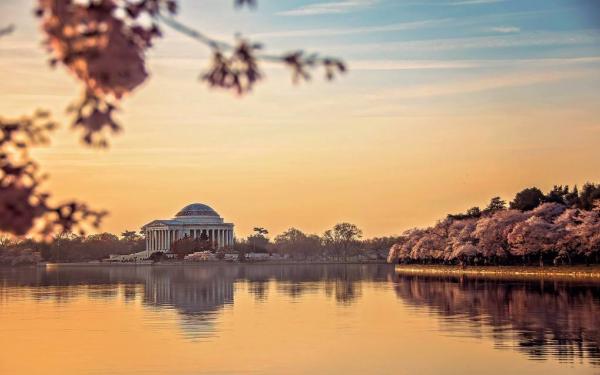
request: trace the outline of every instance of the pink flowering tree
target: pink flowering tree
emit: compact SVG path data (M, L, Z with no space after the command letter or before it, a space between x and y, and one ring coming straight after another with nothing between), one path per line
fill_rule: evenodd
M510 250L512 255L522 257L527 260L532 256L537 256L539 260L540 266L544 266L544 257L548 254L556 250L556 245L562 234L561 228L557 225L549 222L538 216L533 216L525 221L518 223L508 235L507 239L511 248Z
M483 257L494 263L500 260L506 259L510 254L509 250L510 248L507 237L515 225L527 219L530 214L522 212L518 210L503 210L489 216L483 217L478 221L475 229L473 235L477 242L479 248Z
M558 225L564 228L565 234L563 238L557 244L561 255L571 261L573 257L579 258L583 259L586 263L593 261L598 263L600 250L600 214L597 210L591 211L587 211L576 209L571 209L564 212L557 220Z

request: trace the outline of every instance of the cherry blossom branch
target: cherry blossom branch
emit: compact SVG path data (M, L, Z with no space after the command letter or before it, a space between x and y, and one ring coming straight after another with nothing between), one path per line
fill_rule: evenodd
M30 147L49 143L49 133L57 127L56 123L52 121L48 112L38 110L33 116L16 119L5 119L0 117L0 232L6 232L17 236L27 234L33 227L37 228L35 235L44 239L48 239L55 234L75 230L85 234L86 229L98 227L106 213L89 209L87 205L74 201L59 205L53 205L49 203L50 194L40 191L39 187L45 179L45 175L40 175L38 163L31 159L28 151Z
M325 77L329 80L333 79L337 74L347 72L347 67L339 58L323 57L315 53L308 54L301 50L281 55L268 54L259 52L263 47L258 43L251 43L240 36L236 45L214 39L178 21L172 16L166 16L159 12L155 16L165 24L175 30L207 46L213 50L213 65L210 71L201 77L212 86L227 88L234 88L240 94L250 91L254 83L261 78L261 74L256 65L257 60L282 63L292 69L294 82L306 81L311 78L310 70L320 67L325 68ZM231 52L231 57L226 57L224 52ZM235 65L239 68L231 68Z

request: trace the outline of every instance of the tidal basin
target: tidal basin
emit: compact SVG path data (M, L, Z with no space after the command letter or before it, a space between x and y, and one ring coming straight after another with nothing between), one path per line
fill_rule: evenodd
M211 265L164 266L112 265L0 269L0 374L397 374L598 374L600 370L600 284L593 281L496 280L442 276L400 275L389 265Z

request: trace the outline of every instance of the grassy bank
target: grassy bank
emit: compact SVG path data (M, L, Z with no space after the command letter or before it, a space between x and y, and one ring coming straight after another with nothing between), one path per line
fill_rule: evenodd
M586 266L554 266L543 267L521 266L469 266L464 268L459 266L435 265L397 265L395 269L398 274L411 275L438 276L448 276L469 277L499 279L539 279L562 280L594 280L600 282L600 265Z

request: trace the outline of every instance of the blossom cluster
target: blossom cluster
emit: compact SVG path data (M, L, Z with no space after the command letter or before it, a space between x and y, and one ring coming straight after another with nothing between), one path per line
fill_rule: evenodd
M36 226L36 234L47 238L51 235L72 230L84 232L87 227L98 227L105 213L91 210L84 204L73 201L58 205L51 205L50 200L50 194L40 191L40 185L45 177L39 173L39 167L29 156L28 147L48 143L48 135L56 126L47 112L39 111L32 116L13 120L0 118L0 232L5 232L19 236L27 233Z

